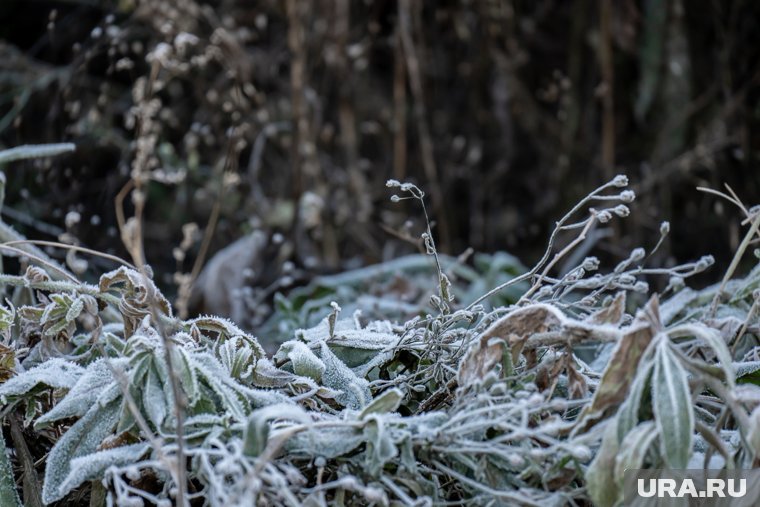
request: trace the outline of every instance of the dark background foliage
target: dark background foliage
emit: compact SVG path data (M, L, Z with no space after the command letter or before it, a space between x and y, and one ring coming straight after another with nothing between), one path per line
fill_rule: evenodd
M150 182L145 226L146 254L164 288L172 285L172 271L187 272L228 243L256 229L266 234L260 267L250 276L252 284L267 285L285 269L308 275L377 262L419 249L414 240L424 228L420 209L388 202L387 178L414 181L427 191L429 210L440 249L447 253L508 250L530 264L542 251L554 222L579 198L615 174L627 173L639 195L633 216L610 237L593 238L596 248L611 257L656 242L661 220L670 220L672 233L653 261L665 265L711 253L725 267L740 240L739 213L694 187L730 185L746 203L760 202L759 152L760 3L749 1L668 0L482 1L366 1L118 0L5 0L0 3L0 144L5 147L29 143L72 141L79 147L74 155L43 162L18 163L9 169L5 219L32 238L55 239L66 230L86 246L123 255L114 203L134 169L141 142L148 142L148 169L185 175L181 184ZM192 222L207 234L191 235L186 258L176 255L184 224ZM147 122L132 119L150 98L158 101ZM64 219L73 210L81 220Z

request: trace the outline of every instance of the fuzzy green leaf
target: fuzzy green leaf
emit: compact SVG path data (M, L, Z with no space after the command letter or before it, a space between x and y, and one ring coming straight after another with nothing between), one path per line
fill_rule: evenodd
M8 457L4 438L0 433L0 505L11 507L23 507L17 491L10 461Z
M142 442L135 444L123 446L96 452L72 460L69 474L60 486L60 490L67 492L71 491L78 487L86 481L102 478L105 470L111 466L124 466L137 462L146 452L151 446L147 443Z
M643 468L644 460L649 449L653 441L658 435L658 431L653 421L647 421L638 425L625 436L620 446L620 451L616 457L615 462L615 477L617 484L622 485L624 481L624 474L626 470Z
M160 429L167 415L170 410L167 406L167 400L164 394L164 390L156 368L151 368L148 372L144 389L144 394L142 399L143 407L148 418L155 428Z
M670 468L685 468L688 463L692 450L692 443L694 427L694 416L692 406L691 396L685 371L676 358L670 348L669 341L663 340L657 347L652 385L653 391L653 404L657 427L660 437L661 450L664 460Z
M404 397L404 395L397 387L386 391L376 398L361 411L360 419L363 419L370 414L377 413L384 413L396 411Z
M285 419L305 423L312 421L303 409L296 405L286 404L275 404L254 411L249 418L245 433L243 445L243 451L245 455L252 457L259 456L266 446L269 436L269 421L273 419Z
M617 503L621 495L621 491L614 479L615 463L619 448L617 433L616 421L613 419L606 424L601 445L597 454L585 473L586 485L589 495L596 507L611 507Z
M639 414L642 400L647 385L650 379L653 366L652 362L646 362L639 371L631 386L630 392L628 397L621 406L619 411L617 420L618 436L618 442L622 442L626 436L638 423Z
M43 502L48 504L61 499L69 492L61 487L71 471L71 464L74 459L94 453L104 438L111 434L117 422L122 400L118 399L110 402L104 406L96 404L59 439L51 450L48 457L42 494Z
M704 325L697 323L691 323L674 327L667 332L671 336L694 336L702 340L713 350L724 373L726 382L732 387L735 385L735 378L736 374L733 368L731 354L724 340L717 331Z

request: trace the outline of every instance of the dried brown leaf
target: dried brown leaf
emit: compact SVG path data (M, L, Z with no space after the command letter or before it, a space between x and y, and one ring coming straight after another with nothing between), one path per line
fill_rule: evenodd
M655 335L661 329L658 299L655 294L649 301L631 326L623 330L623 337L619 342L603 374L598 387L590 404L585 407L580 417L576 431L581 431L592 426L605 417L611 410L620 405L627 396L629 388L637 372L641 358Z
M626 300L626 293L622 291L617 293L617 294L610 304L588 316L584 321L591 324L608 324L619 325L624 315Z
M476 346L472 347L460 364L458 374L458 385L464 387L469 386L481 379L501 361L505 350L506 344L504 340L499 338L490 338L485 342L482 340L478 342Z

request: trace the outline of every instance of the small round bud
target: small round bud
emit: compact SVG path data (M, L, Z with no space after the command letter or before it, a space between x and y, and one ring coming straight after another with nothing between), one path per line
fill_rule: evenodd
M594 256L586 257L583 262L581 266L585 271L594 271L598 269L600 265L600 262L598 258Z
M649 292L649 284L643 281L637 281L633 287L633 291L640 293L645 294Z
M600 223L608 223L612 218L612 216L610 212L606 210L602 210L604 211L598 212L597 217Z
M538 291L538 297L541 298L545 298L551 296L551 295L553 291L553 287L548 285L547 286L540 287L542 288Z
M714 262L714 259L712 255L707 255L702 257L697 261L696 265L696 269L700 271L704 270L711 266Z
M625 175L618 175L612 180L612 184L617 187L624 187L628 185L629 181L628 182L628 177Z
M630 215L630 211L628 207L622 204L621 204L617 206L616 206L613 211L619 217L624 218Z
M680 290L685 286L685 282L682 276L674 275L669 278L668 287L672 291L676 292Z
M71 229L81 221L81 214L75 211L71 211L66 214L65 219L65 225L67 229Z
M644 248L640 247L636 248L632 251L630 256L630 260L634 262L642 260L645 256L646 252Z
M629 203L634 201L636 197L635 192L631 190L626 190L622 192L621 192L619 198L624 202L625 202Z
M618 280L620 284L625 285L632 285L636 283L636 279L633 275L627 274L621 274Z

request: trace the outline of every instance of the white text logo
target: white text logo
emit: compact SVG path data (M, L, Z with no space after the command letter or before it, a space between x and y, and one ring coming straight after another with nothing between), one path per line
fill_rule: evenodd
M647 498L652 497L662 497L680 498L685 497L702 498L731 497L738 498L746 495L746 479L730 479L706 478L706 489L699 490L692 479L688 478L679 481L670 478L646 479L639 478L637 482L637 491L639 496Z

